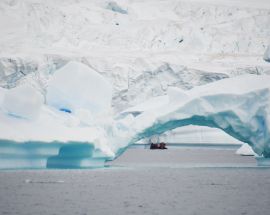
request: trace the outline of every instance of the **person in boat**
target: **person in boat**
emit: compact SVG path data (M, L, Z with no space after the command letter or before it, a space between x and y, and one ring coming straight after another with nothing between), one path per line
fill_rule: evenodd
M160 143L159 144L159 149L167 149L166 144L167 143L162 142Z
M150 144L151 142L150 147L150 149L167 149L166 144L164 142L160 142L160 140L158 136L152 136L150 139Z
M158 140L159 140L158 136L155 135L153 136L149 139L150 145L150 149L158 149L159 148L158 144Z

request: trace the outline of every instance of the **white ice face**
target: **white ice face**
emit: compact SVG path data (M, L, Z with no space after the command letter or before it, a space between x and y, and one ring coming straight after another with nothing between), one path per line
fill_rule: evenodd
M47 104L56 108L60 110L64 110L72 112L75 112L81 109L89 110L92 115L96 115L110 111L111 106L112 92L112 87L110 83L94 70L83 64L75 62L70 62L54 73L50 80L48 85L46 98Z
M30 86L26 85L22 85L20 86L6 91L3 97L2 106L3 111L7 113L16 117L28 119L34 119L38 117L40 113L44 100L42 96L37 90Z

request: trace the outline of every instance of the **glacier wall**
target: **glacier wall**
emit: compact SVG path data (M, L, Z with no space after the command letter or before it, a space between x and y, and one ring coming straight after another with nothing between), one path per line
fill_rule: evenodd
M204 1L179 1L174 0L166 2L158 0L143 1L79 1L71 0L67 2L57 1L27 0L23 1L0 1L1 12L0 17L1 36L0 43L0 87L12 88L25 82L30 82L45 95L47 83L53 73L68 62L73 60L82 62L95 70L108 79L113 85L113 106L116 113L129 107L136 105L152 97L166 94L168 86L176 86L183 89L187 89L223 78L250 73L259 74L270 74L270 65L260 60L269 42L270 5L261 0L254 6L254 2L248 0L243 4L219 2L211 3Z

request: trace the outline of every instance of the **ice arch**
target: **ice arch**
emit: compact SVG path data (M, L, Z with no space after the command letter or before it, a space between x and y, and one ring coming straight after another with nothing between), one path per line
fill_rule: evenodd
M232 92L236 86L237 82L227 85L232 89L227 91L223 86L227 81L220 82L218 86L222 88L214 90L210 93L203 90L200 91L200 96L189 95L189 99L180 102L172 103L157 109L145 112L136 118L134 125L133 137L129 144L156 134L161 134L169 130L188 125L197 125L218 128L235 138L250 145L257 154L266 157L270 157L270 132L269 128L270 118L270 90L268 86L269 81L265 87L263 77L252 77L254 86L250 85L247 88L239 86L239 94ZM250 83L247 77L246 80L247 85Z

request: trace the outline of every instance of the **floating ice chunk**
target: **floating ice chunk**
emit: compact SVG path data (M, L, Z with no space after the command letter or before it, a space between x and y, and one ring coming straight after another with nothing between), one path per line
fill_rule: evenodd
M244 143L236 152L236 154L246 156L254 156L255 154L255 153L252 149L248 144Z
M105 112L109 110L111 106L112 92L112 88L111 84L107 81L98 73L84 64L72 61L67 64L56 72L52 77L48 85L47 92L47 103L52 106L60 110L69 110L71 113L78 109L86 109L90 111L93 115L98 114Z
M265 61L270 62L270 45L269 45L264 54L264 57L263 57Z
M4 96L2 104L4 111L10 115L21 118L32 119L34 119L38 117L42 106L44 102L44 100L42 96L37 90L32 87L28 85L22 85L8 90L7 90Z

